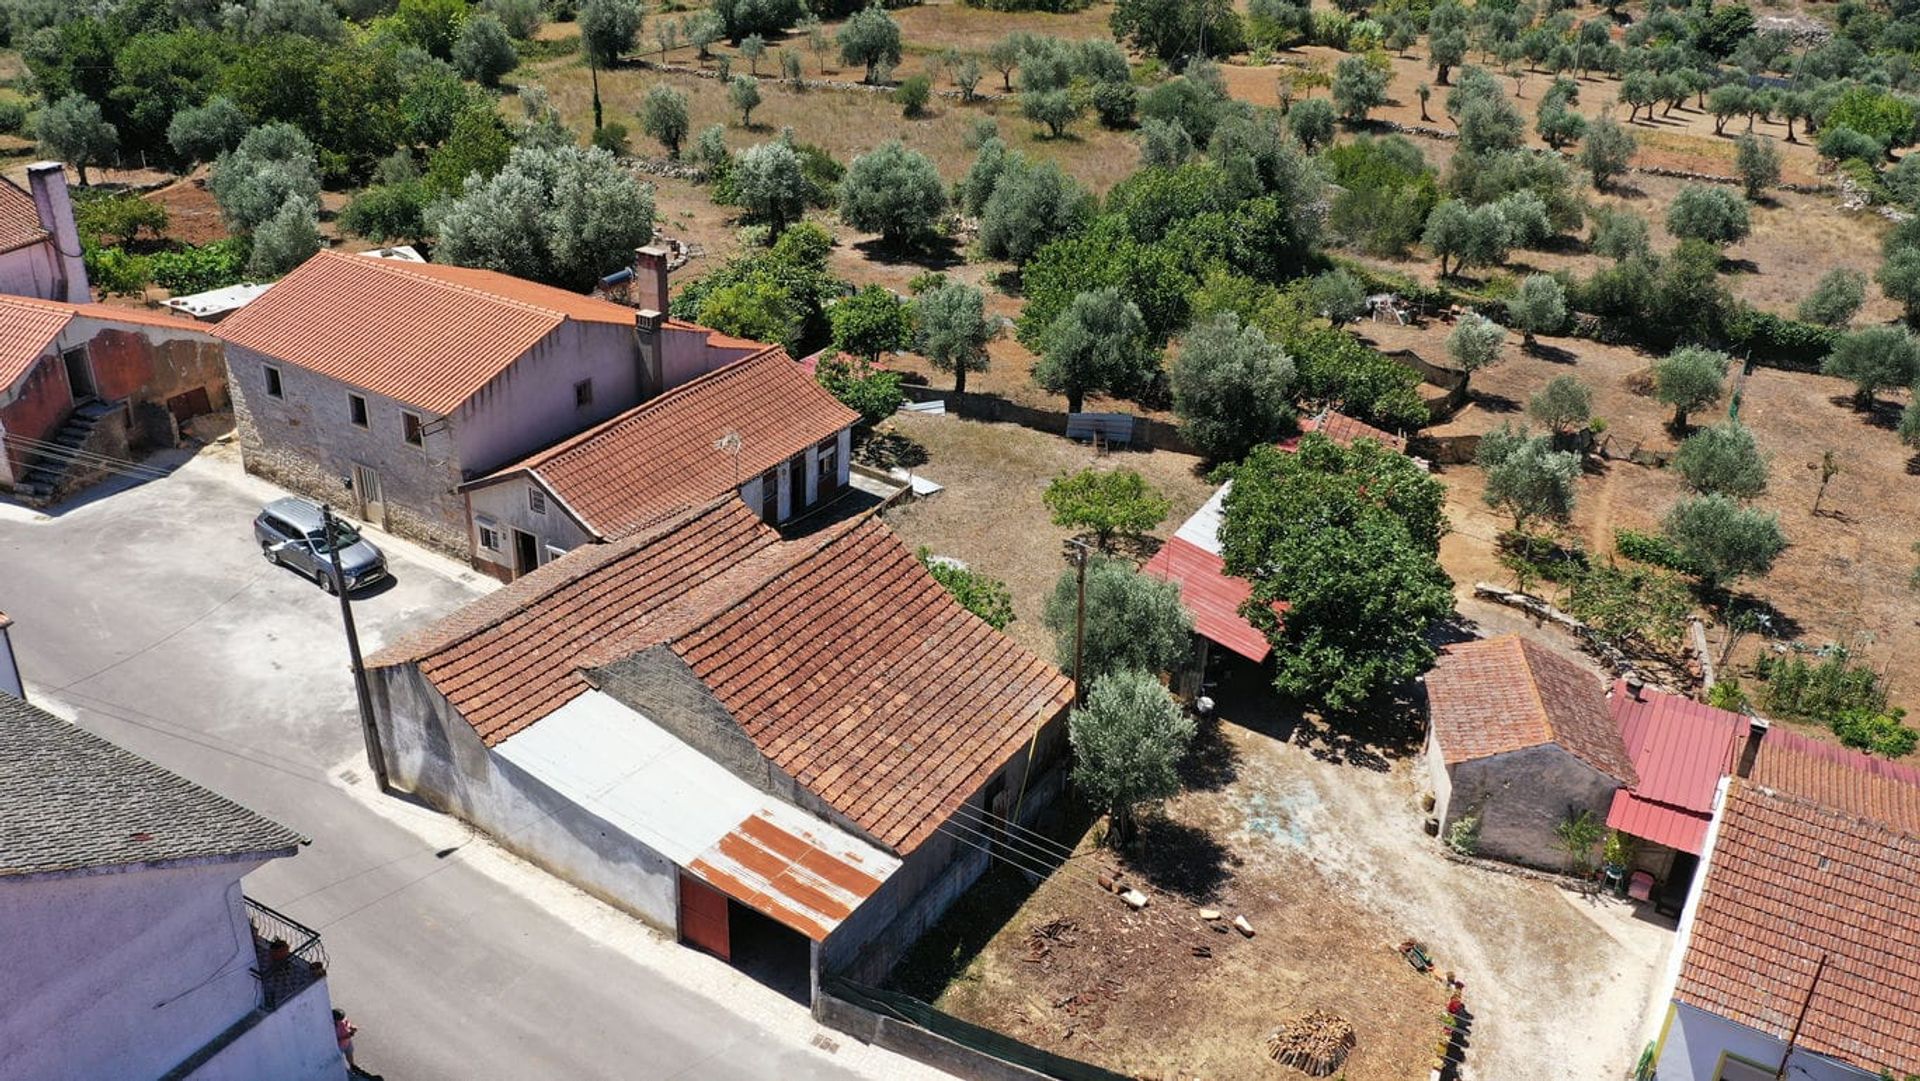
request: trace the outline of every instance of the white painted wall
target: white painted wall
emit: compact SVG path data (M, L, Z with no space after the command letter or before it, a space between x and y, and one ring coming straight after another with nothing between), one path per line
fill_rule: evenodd
M170 1069L254 1009L258 1001L252 940L242 899L241 878L259 862L230 862L22 881L0 879L0 1081L80 1081L154 1078Z
M663 325L659 332L659 351L662 385L659 391L664 392L727 364L758 352L764 347L756 344L750 347L717 345L710 342L709 331L687 329Z
M268 1014L254 1026L191 1074L192 1081L259 1081L270 1078L276 1081L343 1081L349 1075L334 1034L330 997L325 979L312 984Z
M1447 829L1451 824L1450 816L1452 791L1452 779L1446 768L1446 764L1433 727L1430 725L1423 752L1428 786L1435 798L1434 817L1440 822L1440 837L1444 841Z
M547 336L455 413L454 426L458 461L468 477L482 476L631 408L643 401L642 362L636 327L569 321ZM584 409L575 405L575 383L589 379L593 382L593 403Z
M511 571L513 561L511 529L520 529L540 539L543 560L547 545L570 550L599 540L569 513L559 499L541 487L546 496L544 513L534 514L528 491L539 484L531 476L516 476L466 492L471 521L470 537L471 555L477 564L490 564ZM500 535L501 549L491 551L481 548L479 530L483 519L491 522Z
M1675 1003L1656 1069L1661 1081L1719 1081L1722 1059L1730 1054L1770 1070L1778 1069L1786 1042L1688 1005ZM1788 1073L1790 1077L1804 1081L1862 1081L1880 1076L1802 1049L1794 1051Z
M56 261L50 243L43 242L26 246L0 255L0 293L54 300L61 300Z

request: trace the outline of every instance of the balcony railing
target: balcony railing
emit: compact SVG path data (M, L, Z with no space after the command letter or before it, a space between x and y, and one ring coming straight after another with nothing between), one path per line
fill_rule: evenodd
M256 955L255 974L260 985L262 1009L272 1011L326 975L326 957L319 933L250 898L245 899Z

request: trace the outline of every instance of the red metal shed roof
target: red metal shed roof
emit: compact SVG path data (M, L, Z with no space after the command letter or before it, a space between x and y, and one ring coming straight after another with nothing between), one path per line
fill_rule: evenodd
M1749 725L1746 717L1709 706L1685 697L1642 688L1636 697L1624 681L1616 681L1608 704L1639 778L1633 790L1640 797L1692 811L1711 813L1719 779L1731 772L1741 737Z
M688 866L689 871L740 902L819 943L883 884L884 875L863 864L862 854L847 835L808 830L799 815L784 815L784 823L764 809L746 818Z
M1225 574L1223 559L1178 536L1169 540L1142 569L1146 575L1180 583L1183 604L1193 613L1195 631L1213 642L1259 664L1272 652L1268 638L1239 614L1239 608L1251 597L1252 587L1246 580ZM1276 612L1285 611L1285 605L1275 605Z

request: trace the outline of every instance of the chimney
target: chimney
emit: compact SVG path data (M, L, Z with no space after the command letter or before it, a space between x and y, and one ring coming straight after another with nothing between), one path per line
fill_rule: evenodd
M46 298L71 303L89 303L92 299L63 165L59 162L43 161L28 165L28 182L40 225L52 238L54 246L54 295Z
M654 244L636 249L634 260L634 277L631 287L631 301L639 310L665 313L668 309L668 269L669 251L665 246Z
M1629 668L1622 677L1627 693L1636 701L1643 701L1644 680L1635 669Z
M1736 775L1742 779L1750 779L1762 741L1771 727L1768 721L1758 717L1750 717L1748 733L1736 770Z

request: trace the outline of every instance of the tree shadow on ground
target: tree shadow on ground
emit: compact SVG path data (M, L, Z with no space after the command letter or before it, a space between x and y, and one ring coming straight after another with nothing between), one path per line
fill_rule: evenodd
M1195 903L1216 899L1233 874L1231 865L1237 861L1227 847L1203 829L1174 821L1162 815L1142 817L1132 843L1122 857L1124 868L1139 875L1156 888Z
M865 240L851 246L865 258L876 264L890 266L916 266L931 271L946 271L965 264L964 253L951 239L941 238L919 247L892 245L881 239Z
M1530 351L1532 356L1550 363L1570 365L1576 363L1578 358L1571 350L1537 341Z
M1767 638L1793 640L1800 638L1805 632L1804 625L1795 617L1781 609L1771 601L1745 592L1733 592L1718 606L1722 621L1732 616L1754 620L1757 632Z
M1225 735L1219 717L1202 718L1195 737L1178 768L1183 788L1193 791L1221 791L1238 778L1241 761L1241 753Z
M1907 460L1905 467L1905 471L1910 475L1920 476L1920 453L1916 453Z
M1522 408L1519 402L1512 398L1502 395L1476 391L1471 394L1470 402L1487 412L1504 414L1517 413Z

